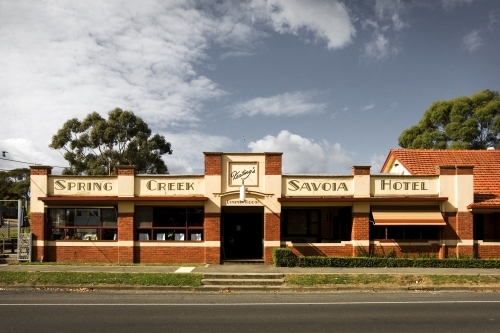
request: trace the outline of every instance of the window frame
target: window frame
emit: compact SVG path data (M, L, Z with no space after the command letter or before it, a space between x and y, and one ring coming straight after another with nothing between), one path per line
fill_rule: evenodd
M134 228L135 240L140 241L169 241L200 242L204 241L205 232L204 227L205 211L203 206L136 206L134 216ZM150 221L142 220L140 210L144 211L151 210L151 212L147 214ZM177 213L177 217L183 212L184 222L177 221L174 214ZM190 220L193 214L189 210L196 211L194 220Z
M118 241L118 213L116 207L54 207L47 210L47 218L50 240L59 241ZM103 211L112 211L112 214L103 214ZM114 217L115 221L109 221L109 216ZM83 215L84 211L87 211L88 215ZM83 224L86 216L87 224ZM55 223L54 218L57 218L58 223ZM79 217L84 217L81 219L76 219ZM98 217L98 222L94 217ZM97 210L98 214L94 214ZM112 223L109 225L105 224Z
M315 208L293 208L291 209L283 209L282 212L283 216L282 230L281 237L310 237L321 238L321 209ZM306 213L306 233L289 233L288 226L289 214L294 211L295 213L300 212ZM311 222L311 216L313 212L317 213L317 222ZM311 233L311 224L315 224L317 225L316 229L317 233Z

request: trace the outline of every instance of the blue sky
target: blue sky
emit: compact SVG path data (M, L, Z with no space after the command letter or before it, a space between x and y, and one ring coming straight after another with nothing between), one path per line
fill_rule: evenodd
M0 150L7 151L6 159L56 166L67 166L60 153L48 148L51 138L66 120L75 117L81 119L94 110L104 115L116 107L132 111L146 121L155 133L161 133L172 145L174 153L164 158L172 174L203 173L203 151L284 151L284 173L351 174L351 165L372 165L372 173L378 173L390 149L398 147L397 138L403 130L417 123L432 102L475 93L484 89L500 90L500 2L493 0L413 0L337 1L333 0L163 1L41 1L3 0L0 4L0 111L1 115ZM28 165L0 158L0 169L7 170Z

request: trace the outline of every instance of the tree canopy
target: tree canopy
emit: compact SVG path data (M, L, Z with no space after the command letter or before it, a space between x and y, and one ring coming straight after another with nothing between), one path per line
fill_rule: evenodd
M157 174L168 173L168 169L161 156L165 154L172 154L171 144L162 136L158 134L152 135L149 127L143 120L132 112L116 108L108 113L108 120L104 119L96 112L89 113L82 122L75 118L66 121L61 129L52 137L52 141L49 147L63 152L64 157L71 165L63 170L63 174L70 175L100 175L117 174L116 165L135 165L138 173Z
M0 171L0 200L16 200L20 199L25 200L29 202L30 198L30 170L27 168L21 168L8 171ZM13 202L2 202L1 205L6 206L12 206L17 207L17 203Z
M463 96L447 101L435 101L425 112L419 123L403 131L398 139L400 146L404 148L445 149L485 149L489 147L500 148L500 97L498 91L484 90L468 97Z

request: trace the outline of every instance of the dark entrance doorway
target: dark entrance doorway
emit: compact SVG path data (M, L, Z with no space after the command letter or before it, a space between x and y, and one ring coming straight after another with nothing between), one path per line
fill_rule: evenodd
M222 211L222 257L224 260L245 259L263 259L263 207L225 207Z

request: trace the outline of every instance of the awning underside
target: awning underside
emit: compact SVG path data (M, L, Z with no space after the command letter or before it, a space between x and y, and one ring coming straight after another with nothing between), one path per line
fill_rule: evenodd
M400 210L396 211L388 210L372 210L372 214L375 226L385 226L408 225L446 225L446 224L440 211L415 211L411 210L405 211Z

